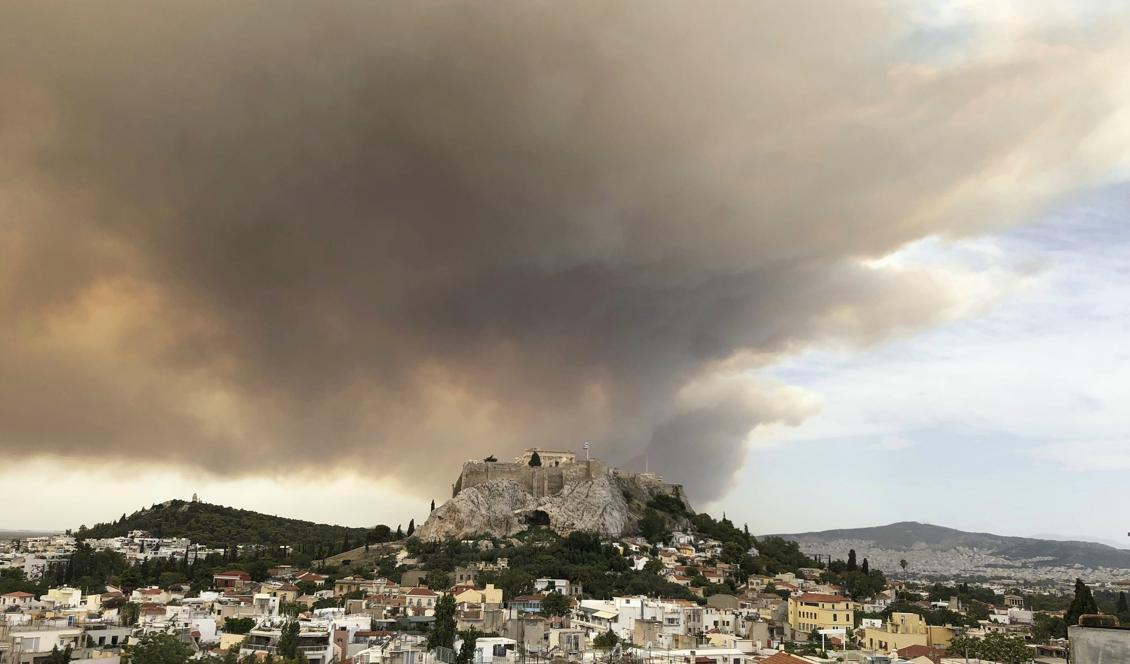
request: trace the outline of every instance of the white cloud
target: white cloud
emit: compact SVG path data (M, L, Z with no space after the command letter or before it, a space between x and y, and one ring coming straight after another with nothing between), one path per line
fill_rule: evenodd
M809 352L775 366L771 373L785 383L797 385L819 395L826 405L820 414L796 428L780 430L766 446L786 442L909 435L905 432L953 426L1001 433L1001 437L1036 444L1075 440L1116 440L1130 429L1130 413L1123 406L1130 398L1130 383L1121 378L1130 372L1130 353L1124 348L1130 314L1130 235L1124 230L1125 188L1112 188L1083 204L1077 204L1037 225L987 240L953 243L932 240L913 245L884 260L884 269L900 269L909 264L971 272L970 288L1000 289L982 302L997 302L965 318L864 353L837 350Z

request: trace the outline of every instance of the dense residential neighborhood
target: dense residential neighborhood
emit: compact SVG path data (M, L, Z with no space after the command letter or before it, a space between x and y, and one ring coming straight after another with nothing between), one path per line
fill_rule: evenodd
M1130 618L1125 596L1117 583L1047 587L1014 582L924 581L904 568L881 572L853 548L844 559L810 558L795 543L772 537L756 538L727 520L693 513L662 492L648 502L646 533L613 537L579 531L562 536L545 527L531 527L519 535L430 542L382 527L356 542L314 547L320 559L282 543L238 542L219 549L176 534L163 537L137 528L112 537L91 537L82 532L15 539L0 546L0 664L57 664L69 661L145 663L147 654L173 648L185 658L222 662L296 661L311 664L411 664L537 661L623 661L671 664L792 664L830 662L942 664L948 662L1064 662L1074 647L1085 653L1090 644L1129 643L1130 632L1115 629ZM195 500L177 504L177 514L215 513ZM157 506L138 513L151 520ZM123 516L119 529L133 525Z

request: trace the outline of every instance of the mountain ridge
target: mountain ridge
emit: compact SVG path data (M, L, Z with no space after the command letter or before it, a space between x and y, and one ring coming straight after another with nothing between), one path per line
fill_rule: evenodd
M1130 569L1130 550L1121 549L1105 544L1080 540L1055 540L965 531L947 527L913 521L903 521L880 526L849 528L774 535L802 544L831 546L838 542L868 543L872 549L883 552L936 552L973 551L996 557L1006 561L1046 567L1078 565L1095 568ZM865 555L866 549L857 555Z

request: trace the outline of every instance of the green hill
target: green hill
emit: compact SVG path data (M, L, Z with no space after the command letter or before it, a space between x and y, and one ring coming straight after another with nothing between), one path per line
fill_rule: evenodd
M185 537L196 543L211 547L225 547L235 544L289 545L301 550L312 553L320 549L324 551L339 551L361 543L387 540L388 529L380 526L373 529L340 526L280 517L247 510L206 503L171 500L121 517L117 521L97 524L90 528L80 530L75 534L81 539L123 536L134 530L144 530L157 537Z

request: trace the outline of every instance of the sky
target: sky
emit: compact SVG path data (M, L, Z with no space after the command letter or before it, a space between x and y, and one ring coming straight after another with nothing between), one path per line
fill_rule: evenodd
M982 532L1096 538L1126 546L1126 523L1108 505L1126 495L1124 476L1130 468L1127 403L1130 387L1122 377L1130 367L1130 351L1125 344L1130 324L1130 185L1117 185L1086 193L1030 224L994 236L947 244L929 240L901 251L898 259L958 263L1016 280L1008 294L981 313L861 353L822 348L779 363L770 372L780 380L813 392L824 402L820 413L798 426L755 434L756 464L747 467L748 479L716 509L732 504L773 505L809 467L821 468L818 493L829 501L798 501L788 511L732 511L759 524L760 532L791 532L915 520Z
M627 469L650 469L686 486L693 504L747 523L756 532L786 532L911 520L1010 534L1057 533L1119 540L1128 529L1110 510L1130 460L1122 372L1130 202L1130 91L1126 10L1116 3L714 3L691 12L684 3L340 3L316 8L299 3L123 3L110 7L33 4L0 8L0 483L27 487L28 502L0 511L4 528L76 528L176 496L355 526L421 520L431 499L445 498L463 460L539 447L576 449L588 439L598 456ZM791 500L796 484L820 487L827 500Z

